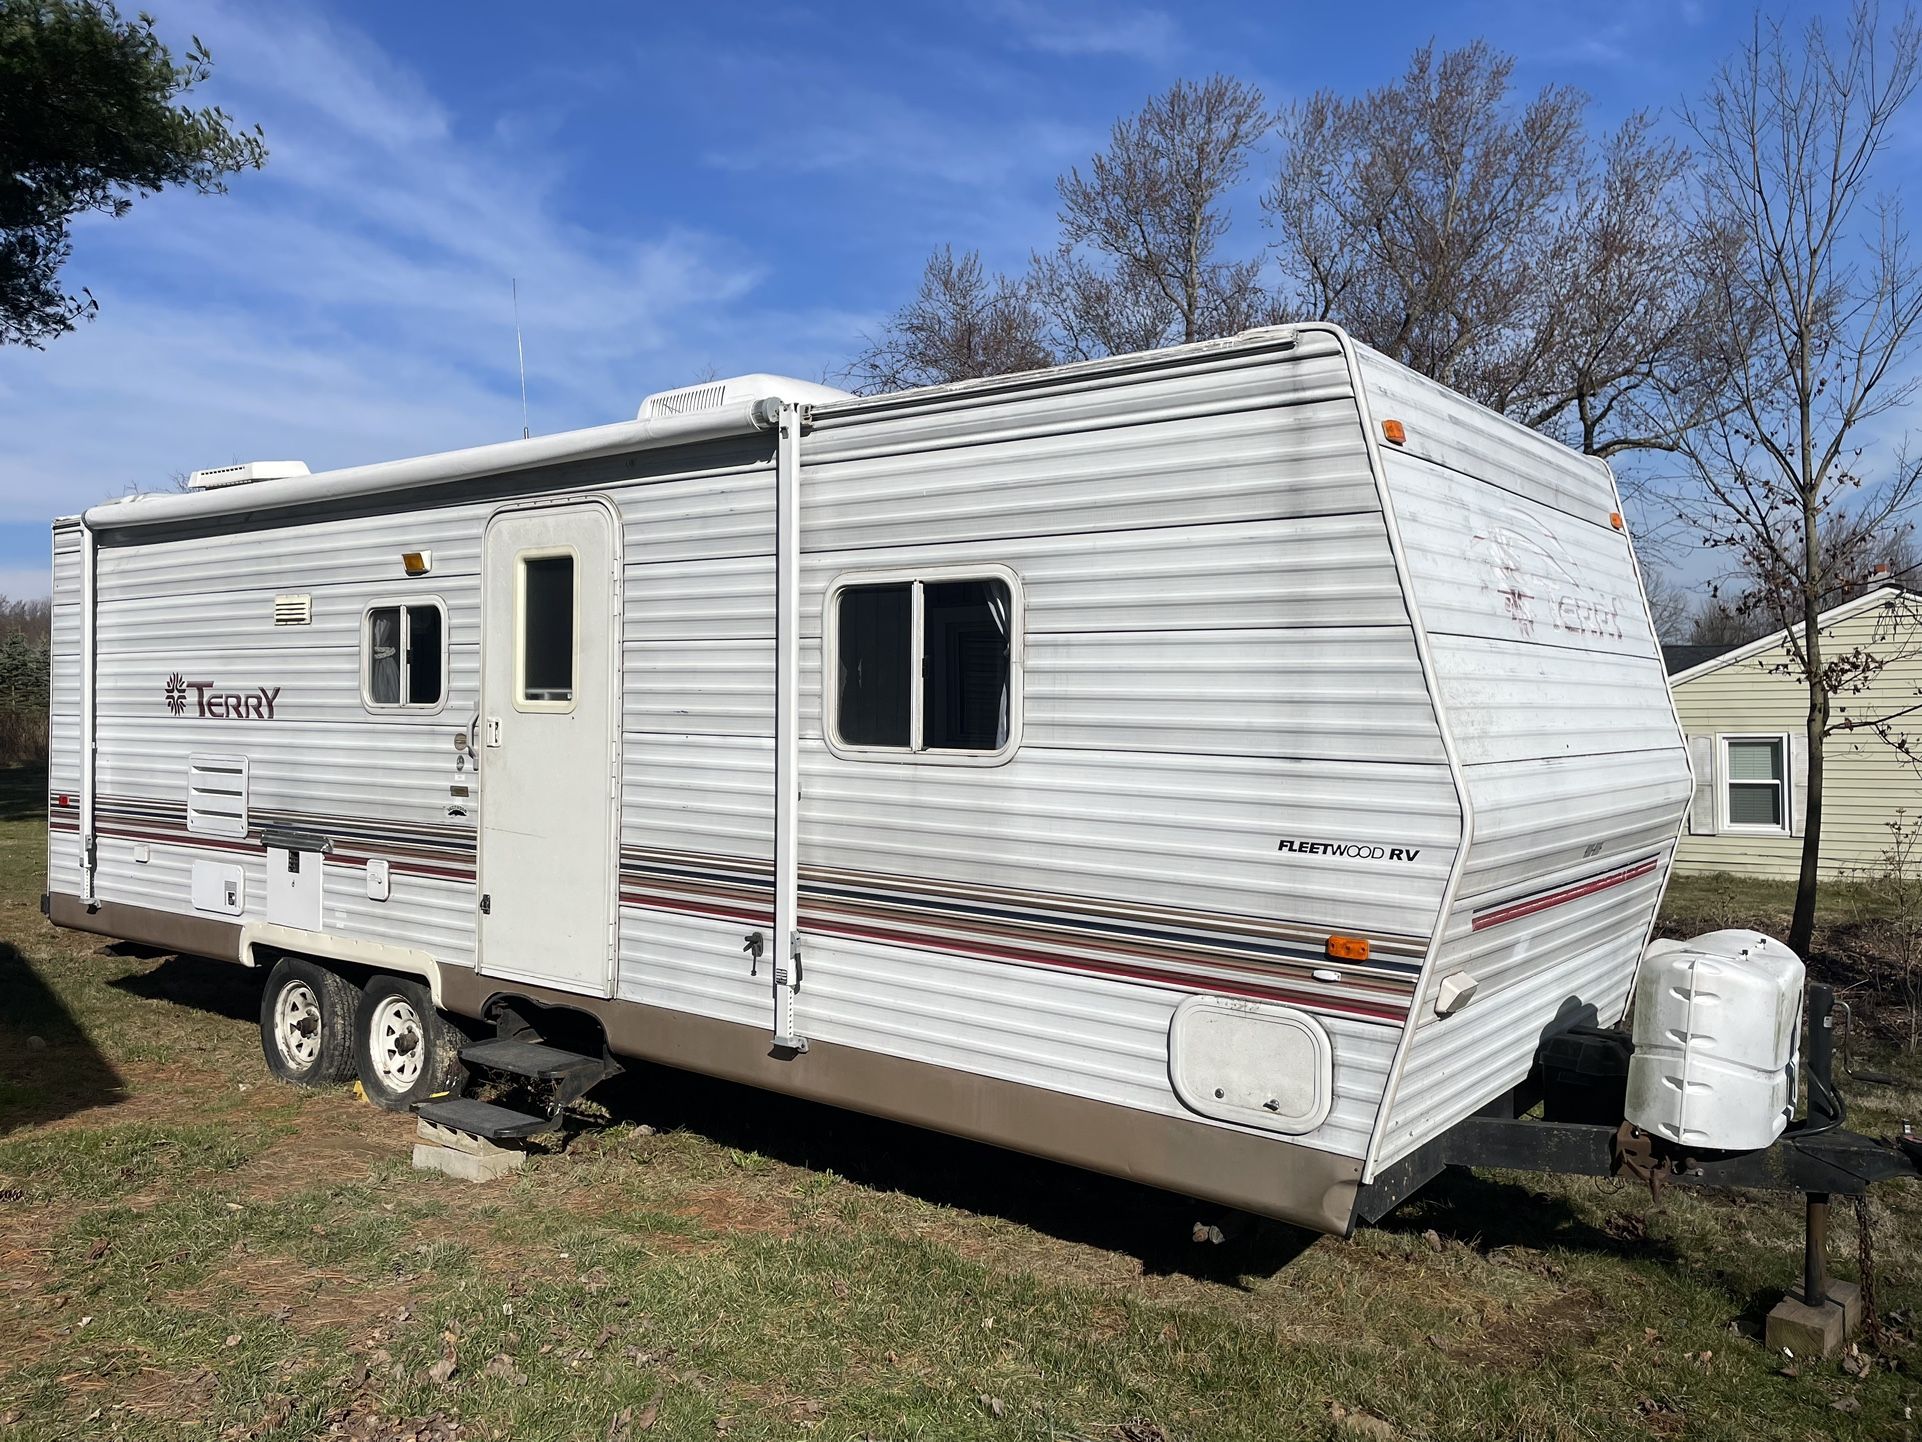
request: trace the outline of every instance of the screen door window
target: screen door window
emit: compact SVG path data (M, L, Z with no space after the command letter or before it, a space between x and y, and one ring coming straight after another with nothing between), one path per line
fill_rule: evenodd
M524 553L519 560L520 632L518 648L519 673L516 703L520 710L571 710L575 699L577 596L575 556L570 552L553 553Z

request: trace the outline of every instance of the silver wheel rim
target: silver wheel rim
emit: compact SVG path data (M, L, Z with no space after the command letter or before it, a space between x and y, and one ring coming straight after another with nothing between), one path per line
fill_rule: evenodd
M296 980L287 983L280 989L274 1005L272 1034L278 1051L284 1061L294 1070L306 1070L316 1062L321 1048L322 1020L317 994L307 982Z
M395 1094L409 1090L421 1075L425 1038L423 1024L418 1010L404 997L390 996L381 1001L373 1014L369 1039L370 1054L376 1075L384 1087Z

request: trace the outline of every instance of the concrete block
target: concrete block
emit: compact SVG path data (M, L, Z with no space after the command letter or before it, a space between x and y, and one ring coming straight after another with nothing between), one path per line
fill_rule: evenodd
M1839 1353L1854 1333L1848 1323L1847 1303L1835 1299L1835 1290L1832 1286L1829 1300L1812 1308L1796 1294L1785 1297L1769 1312L1765 1326L1765 1342L1770 1349L1778 1352L1785 1349L1798 1358L1830 1357ZM1854 1303L1856 1327L1860 1321L1859 1293Z
M491 1156L418 1141L413 1150L413 1164L416 1169L436 1171L467 1181L482 1182L496 1180L522 1168L526 1158L526 1152L497 1148Z
M485 1156L503 1152L519 1153L521 1149L518 1143L505 1145L419 1117L417 1121L417 1136L422 1142L476 1155Z
M1828 1298L1830 1302L1841 1306L1844 1314L1844 1328L1845 1340L1852 1339L1859 1334L1863 1323L1863 1305L1860 1287L1856 1283L1831 1279L1828 1288Z

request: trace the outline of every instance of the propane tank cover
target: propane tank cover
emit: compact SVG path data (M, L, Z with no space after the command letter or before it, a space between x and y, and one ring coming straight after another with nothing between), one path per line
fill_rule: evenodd
M1713 1151L1748 1151L1768 1147L1781 1133L1795 1110L1797 1048L1805 977L1804 962L1782 943L1752 931L1722 930L1677 943L1660 941L1647 949L1637 975L1626 1119L1644 1131L1684 1147Z

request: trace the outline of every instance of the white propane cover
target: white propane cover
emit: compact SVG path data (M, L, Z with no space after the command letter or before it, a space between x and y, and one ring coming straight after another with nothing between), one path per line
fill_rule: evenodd
M1780 1135L1794 1110L1796 1086L1795 1066L1805 972L1803 961L1783 944L1753 931L1721 930L1680 942L1659 941L1648 947L1637 975L1626 1119L1645 1132L1694 1149L1747 1152L1767 1147Z

